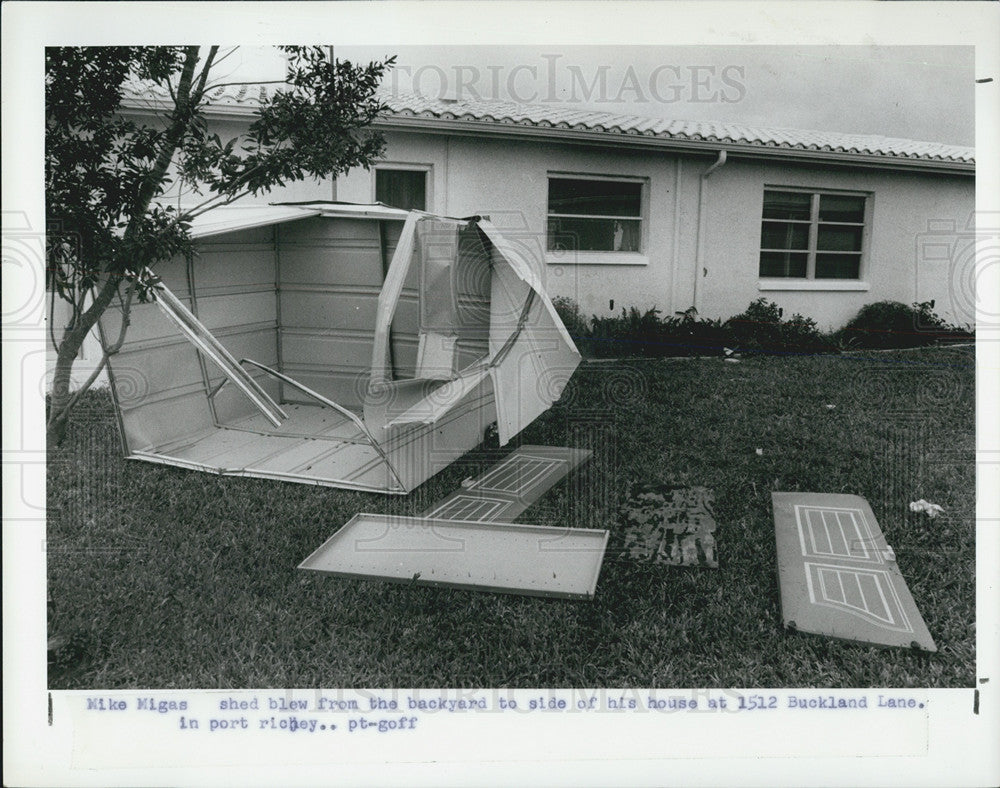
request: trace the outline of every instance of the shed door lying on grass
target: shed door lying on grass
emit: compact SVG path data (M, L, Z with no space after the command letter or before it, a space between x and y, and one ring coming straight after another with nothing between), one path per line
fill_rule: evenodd
M507 593L592 600L608 538L608 531L521 524L410 517L360 512L301 563L299 568L348 577L361 577L408 583L467 588Z
M497 521L512 521L533 504L550 489L591 456L590 450L562 447L524 445L516 449L498 464L476 478L463 482L462 488L433 505L420 515L424 517L486 522Z
M937 650L867 501L859 496L835 494L772 493L783 620L786 626L800 631L886 646L913 647L929 651Z
M417 518L359 513L304 561L299 568L334 574L521 594L592 600L610 532L602 530L514 524L513 520L591 455L587 450L532 445L520 447L475 479L464 481L461 489L438 502Z

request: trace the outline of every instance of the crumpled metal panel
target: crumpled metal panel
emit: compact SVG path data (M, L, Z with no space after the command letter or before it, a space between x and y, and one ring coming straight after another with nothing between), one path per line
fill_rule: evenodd
M492 245L493 272L491 294L490 353L497 411L500 444L504 445L554 403L558 399L580 361L581 357L535 272L531 268L488 221L483 220L478 224Z
M195 259L169 261L162 266L179 297L161 284L156 306L134 305L129 340L108 368L129 457L218 473L259 476L397 494L407 492L480 443L494 417L504 444L557 399L580 359L534 271L514 254L489 222L400 212L385 206L318 205L235 208L195 227L194 237L212 238L214 266L208 271ZM293 405L316 409L318 419L346 417L360 433L356 439L331 439L303 434L286 409ZM394 359L398 306L416 353L399 366ZM375 222L405 217L386 273L387 235ZM370 385L360 392L357 383L369 356L358 350L370 344ZM103 333L114 332L117 311L112 308L100 323ZM129 398L129 372L142 392ZM243 264L243 252L255 254L251 265ZM240 248L229 249L231 237L240 239ZM289 223L282 232L264 229Z
M628 498L621 508L621 518L624 525L624 555L636 561L676 566L719 567L715 535L716 527L713 510L714 492L704 487L686 487L648 483L633 485Z
M797 493L772 493L782 614L785 626L794 630L877 645L919 649L933 652L937 649L895 561L894 551L887 543L868 502L860 496L840 494Z

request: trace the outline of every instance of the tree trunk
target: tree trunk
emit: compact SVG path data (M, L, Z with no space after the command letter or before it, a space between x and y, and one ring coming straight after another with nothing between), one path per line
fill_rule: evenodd
M72 368L85 339L114 297L121 281L121 275L112 274L106 281L89 308L81 313L76 323L65 331L57 350L57 357L50 399L50 407L46 431L47 446L55 446L60 444L64 438L74 396L70 389ZM89 388L89 384L82 389Z

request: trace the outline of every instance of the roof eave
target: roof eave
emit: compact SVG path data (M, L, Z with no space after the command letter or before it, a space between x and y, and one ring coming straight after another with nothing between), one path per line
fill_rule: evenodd
M411 131L464 136L500 136L534 140L541 138L587 145L624 146L639 148L655 148L696 153L703 152L716 152L723 148L744 158L779 158L789 160L836 165L864 166L874 168L971 175L975 174L975 162L816 150L720 140L693 140L640 134L618 133L580 129L564 129L515 123L506 123L393 115L380 117L374 125L385 130Z
M164 112L172 110L174 106L171 102L157 98L150 98L141 100L126 98L122 103L120 111L122 115L147 115L151 112ZM237 118L246 119L253 118L257 111L256 107L234 104L207 104L201 110L205 117L214 118Z
M571 128L565 129L512 122L495 122L394 114L381 116L374 125L383 129L466 136L501 136L533 140L546 139L585 145L654 148L694 153L715 152L722 148L743 158L775 158L810 163L974 176L976 163L953 160L828 151L719 140L697 140L640 134L620 133ZM256 110L246 105L211 104L203 108L206 116L219 118L252 117ZM140 100L127 98L123 103L122 113L140 113L170 109L170 103L156 97Z

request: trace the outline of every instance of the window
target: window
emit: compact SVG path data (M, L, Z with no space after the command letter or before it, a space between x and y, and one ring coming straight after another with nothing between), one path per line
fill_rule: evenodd
M563 176L548 179L548 232L547 249L553 251L640 252L642 231L642 182L637 180L620 180Z
M866 199L865 195L784 190L764 190L759 267L759 277L860 280L866 222Z
M427 174L426 170L414 169L402 169L378 168L375 172L375 201L404 210L426 210L426 184Z

